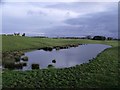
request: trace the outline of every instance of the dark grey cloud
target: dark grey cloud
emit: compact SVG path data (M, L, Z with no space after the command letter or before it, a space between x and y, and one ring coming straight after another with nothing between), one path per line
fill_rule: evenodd
M3 15L3 19L2 23L3 27L3 31L4 33L23 32L30 32L31 34L36 33L42 33L48 36L78 36L95 35L99 35L112 36L117 37L118 29L118 24L117 22L118 18L117 11L118 13L117 7L117 3L109 3L83 2L74 2L76 3L70 2L72 3L6 3L4 4ZM15 12L10 12L13 11Z
M100 13L87 15L87 17L82 17L81 19L81 17L69 19L64 21L66 22L65 23L73 25L86 25L92 28L93 29L96 27L103 26L104 28L105 29L110 31L114 30L112 31L117 31L118 25L118 16L117 12L102 12L104 13Z
M66 9L66 10L73 10L73 11L77 11L80 12L86 10L86 8L91 8L91 9L87 9L90 10L89 12L91 11L92 12L92 10L91 10L92 8L91 7L95 6L96 8L96 10L100 8L97 8L98 7L100 6L102 8L101 5L103 6L105 5L107 9L107 11L103 11L103 12L97 12L97 13L88 13L88 14L84 15L81 17L80 15L79 17L76 18L71 18L64 21L64 23L69 24L68 26L57 26L58 27L50 28L46 33L49 32L48 34L50 34L51 33L51 35L54 33L54 35L57 35L59 36L62 35L62 36L85 36L85 35L105 35L105 36L113 36L113 37L118 37L118 6L117 6L117 3L113 3L112 1L111 3L106 3L104 2L104 3L96 3L96 2L92 2L91 4L89 1L87 4L86 2L75 2L75 3L59 3L54 5L49 5L49 6L47 6L47 8L58 8L58 9L63 9L63 10ZM83 9L81 10L81 9ZM98 10L99 11L99 10ZM77 26L76 25L77 25Z
M118 35L118 14L117 10L112 10L114 11L106 12L98 13L94 14L90 14L84 17L73 18L65 20L64 22L69 25L67 26L58 26L50 29L46 32L44 33L48 33L50 36L50 34L52 35L53 34L57 36L81 36L92 35L92 36L96 35L100 35L111 36L116 38Z

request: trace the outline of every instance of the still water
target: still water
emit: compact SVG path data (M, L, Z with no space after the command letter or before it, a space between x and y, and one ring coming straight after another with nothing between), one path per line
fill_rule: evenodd
M68 49L63 49L57 50L53 49L52 51L36 50L35 51L27 52L26 51L25 56L28 56L29 60L27 62L27 66L23 67L23 70L31 70L31 65L34 64L39 64L41 69L46 68L48 68L46 67L50 64L53 64L56 68L60 68L69 67L77 65L84 63L90 62L88 61L93 58L94 58L101 52L107 48L110 48L111 46L100 44L87 44L83 45L79 45L78 47L72 47ZM52 60L56 60L56 63L52 63Z

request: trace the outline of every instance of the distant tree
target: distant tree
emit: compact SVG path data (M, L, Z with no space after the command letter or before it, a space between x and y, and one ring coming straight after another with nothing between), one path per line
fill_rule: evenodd
M17 33L17 36L20 36L20 33Z
M25 33L23 33L22 36L25 36Z
M113 38L111 37L107 37L107 40L113 40Z
M20 33L14 33L14 36L20 36Z
M14 36L16 36L16 33L14 33Z
M91 36L89 35L85 37L87 38L85 39L91 39Z
M106 40L106 37L104 36L95 36L94 35L93 40Z

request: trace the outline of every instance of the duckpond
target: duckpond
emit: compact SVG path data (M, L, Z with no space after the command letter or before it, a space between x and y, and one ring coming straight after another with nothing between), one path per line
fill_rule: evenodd
M71 47L67 49L60 49L58 50L54 49L50 51L41 50L40 48L40 50L36 50L28 52L26 52L24 56L21 57L27 56L28 57L28 61L26 61L26 65L23 66L21 70L25 71L26 70L32 70L35 65L37 65L37 67L41 69L45 69L52 66L55 68L66 68L71 67L77 65L83 64L84 63L88 63L89 61L90 60L94 58L99 54L106 49L111 47L111 46L100 44L83 44L85 45L80 45L77 47ZM22 60L21 61L22 63Z

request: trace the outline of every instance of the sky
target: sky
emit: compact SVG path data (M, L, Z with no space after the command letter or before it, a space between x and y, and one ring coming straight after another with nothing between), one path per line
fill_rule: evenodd
M17 32L22 33L26 33L26 35L33 35L48 36L52 37L55 36L62 37L67 36L76 37L80 37L89 35L93 36L98 35L100 35L108 37L113 37L117 38L118 36L118 4L117 0L114 0L117 2L106 2L99 2L99 0L95 2L89 2L85 0L85 2L83 2L76 0L72 0L64 2L58 2L54 0L50 0L53 2L42 2L30 0L29 2L26 0L21 0L21 2L16 1L14 0L10 0L12 1L5 0L3 3L3 0L0 4L1 6L2 4L2 33L12 33Z

